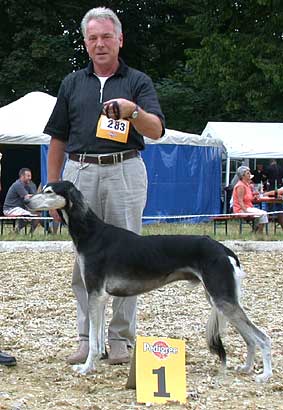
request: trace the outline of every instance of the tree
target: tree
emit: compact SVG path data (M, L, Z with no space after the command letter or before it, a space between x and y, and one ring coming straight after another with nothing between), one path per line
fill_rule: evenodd
M81 34L79 29L81 20L86 11L101 4L100 1L81 0L79 6L77 1L73 0L64 1L44 0L40 2L33 0L3 0L3 6L0 11L1 26L0 65L0 106L20 97L29 91L36 90L44 91L56 95L60 82L65 75L71 71L84 67L88 60L83 45ZM184 48L186 34L182 34L186 15L182 13L183 1L174 3L170 0L161 0L153 2L149 0L138 0L134 2L127 0L104 1L105 7L109 6L118 13L124 27L125 41L125 46L122 53L128 64L146 72L156 80L175 70L177 60L185 61ZM175 47L175 30L179 33L176 38L180 41L179 47Z
M201 39L199 48L191 48L186 50L188 73L184 82L190 85L205 103L202 109L203 119L203 127L208 120L223 121L282 121L283 107L282 102L283 80L283 67L282 56L283 47L282 28L283 18L282 9L279 2L263 0L255 1L241 1L233 3L222 1L203 2L194 16L188 18L188 24Z

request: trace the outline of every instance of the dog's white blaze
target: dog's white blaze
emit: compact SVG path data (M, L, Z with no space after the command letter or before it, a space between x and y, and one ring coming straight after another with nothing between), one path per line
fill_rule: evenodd
M230 262L233 267L233 272L236 284L236 290L239 301L240 300L241 294L241 282L242 278L247 274L238 266L237 267L236 261L233 257L229 256L228 259L229 257Z
M69 220L67 212L63 209L60 211L62 211L63 217L67 225L69 224Z
M82 278L85 286L86 286L85 281L85 265L84 261L85 259L83 255L84 254L78 253L77 254L77 262L79 266Z

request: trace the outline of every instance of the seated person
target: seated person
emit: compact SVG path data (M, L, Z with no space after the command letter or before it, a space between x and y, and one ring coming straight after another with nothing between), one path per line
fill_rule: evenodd
M32 180L32 176L30 168L22 168L19 172L19 177L10 187L7 193L4 203L3 208L3 212L5 216L37 216L37 214L32 213L26 209L24 203L24 199L25 199L36 193L36 187ZM19 223L18 230L19 230L25 226L25 221L22 219ZM34 220L32 226L32 230L34 230L39 222L38 220Z
M268 216L266 211L254 207L253 202L254 197L259 194L252 191L251 182L251 173L249 167L245 166L240 166L237 170L237 175L239 180L234 187L233 192L233 213L249 213L258 216L256 228L256 232L262 233L263 231L264 225L268 223Z
M267 206L267 211L271 213L275 211L274 215L277 216L277 220L283 230L283 202L280 203L266 204ZM264 196L272 197L275 198L282 197L283 193L283 187L281 187L278 189L265 192L264 191Z

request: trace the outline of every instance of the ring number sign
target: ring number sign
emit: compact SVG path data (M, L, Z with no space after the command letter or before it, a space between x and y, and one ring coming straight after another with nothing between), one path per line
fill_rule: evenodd
M109 118L108 119L105 115L101 115L99 119L97 127L96 136L99 138L107 139L123 143L127 143L129 131L130 124L128 120L116 120Z
M186 403L186 386L185 363L185 342L182 340L167 338L143 337L137 335L136 348L136 390L138 403L165 403L169 401L174 401L182 403Z

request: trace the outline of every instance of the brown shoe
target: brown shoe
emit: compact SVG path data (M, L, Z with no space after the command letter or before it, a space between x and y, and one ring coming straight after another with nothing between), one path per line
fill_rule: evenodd
M72 365L76 364L85 363L86 360L88 355L89 349L89 341L87 340L82 340L79 342L79 346L76 352L72 354L67 358L67 362Z
M110 344L110 350L108 356L108 363L112 365L119 364L128 363L130 360L130 355L128 351L126 342L122 341L111 341Z

